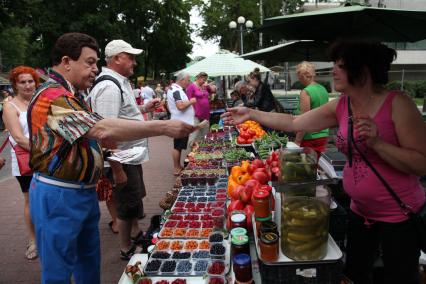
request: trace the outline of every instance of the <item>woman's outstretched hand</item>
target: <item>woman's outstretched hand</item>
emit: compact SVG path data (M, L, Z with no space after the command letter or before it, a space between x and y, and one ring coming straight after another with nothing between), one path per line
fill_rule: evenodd
M232 108L228 108L226 112L220 116L223 118L225 124L228 125L237 125L242 123L250 119L250 109L245 107L236 107Z

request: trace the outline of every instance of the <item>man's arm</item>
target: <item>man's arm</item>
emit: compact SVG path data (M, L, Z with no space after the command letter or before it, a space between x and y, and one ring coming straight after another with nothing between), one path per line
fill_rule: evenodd
M178 101L176 102L176 106L178 110L182 111L186 109L196 103L196 98L192 98L188 101Z
M164 135L175 138L187 137L194 129L194 127L181 121L176 120L158 121L160 120L150 121L140 121L126 120L114 118L107 118L99 121L85 133L85 137L96 139L100 141L108 140L117 141L129 141L144 138Z
M176 106L178 110L182 111L196 103L196 99L194 98L192 98L188 101L183 101L179 90L175 90L173 93L173 98L175 102Z

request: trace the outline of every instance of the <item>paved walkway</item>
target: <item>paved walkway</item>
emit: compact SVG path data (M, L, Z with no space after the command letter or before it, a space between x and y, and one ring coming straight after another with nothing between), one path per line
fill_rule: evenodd
M23 216L23 198L17 182L15 178L9 177L0 181L0 284L19 283L40 283L40 270L38 261L27 261L24 255L27 240ZM165 137L150 138L150 161L144 164L144 177L147 188L147 196L144 200L145 211L148 216L144 219L139 223L144 231L148 228L151 216L162 213L162 209L158 205L160 200L169 189L173 186L174 178L172 174L173 170L171 157L172 143L172 139ZM108 227L108 223L110 220L104 201L100 204L101 212L100 229L101 239L102 257L101 278L103 284L117 283L126 265L125 261L120 260L119 256L118 235L113 234ZM5 168L2 171L6 170L11 171Z

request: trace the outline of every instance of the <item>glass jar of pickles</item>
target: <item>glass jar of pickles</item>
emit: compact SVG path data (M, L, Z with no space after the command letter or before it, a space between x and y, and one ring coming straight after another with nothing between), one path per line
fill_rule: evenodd
M265 261L273 262L277 260L279 255L279 246L278 239L279 239L277 234L272 232L267 232L269 233L265 233L261 234L259 243L260 253L262 260Z
M287 148L280 151L280 157L279 155L281 169L281 173L279 177L279 183L293 183L308 182L312 182L316 180L317 168L317 154L313 149L305 147L307 148Z
M292 259L297 260L319 260L324 258L327 253L328 234L329 224L329 205L330 195L328 190L322 190L320 197L305 197L301 196L287 197L281 202L281 246L283 254Z

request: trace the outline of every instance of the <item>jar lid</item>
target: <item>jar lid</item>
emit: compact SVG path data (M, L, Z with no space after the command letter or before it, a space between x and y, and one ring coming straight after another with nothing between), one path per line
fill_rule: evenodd
M268 217L260 218L261 217L256 217L255 220L261 222L269 221L272 220L272 215L271 213Z
M265 190L260 189L260 190L255 191L253 194L255 198L264 199L268 197L269 196L269 192Z
M275 222L271 221L266 221L262 222L260 226L260 230L264 229L268 230L269 229L276 230L277 228L277 224Z
M233 236L231 240L232 244L239 245L243 245L247 243L248 243L248 236L244 235L241 235L237 236Z
M230 232L230 233L232 237L235 236L247 235L247 230L245 228L239 227L235 227L237 228L233 228Z
M234 222L242 222L246 220L246 215L242 213L236 213L231 215L231 221Z
M260 236L262 242L268 244L272 244L277 242L278 240L278 235L276 233L268 232L269 233L265 233L261 234L261 238Z
M233 258L233 262L238 265L250 265L251 263L251 259L249 255L248 254L240 253L241 254L236 254Z

